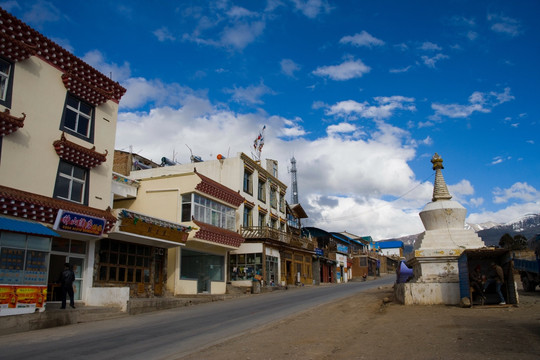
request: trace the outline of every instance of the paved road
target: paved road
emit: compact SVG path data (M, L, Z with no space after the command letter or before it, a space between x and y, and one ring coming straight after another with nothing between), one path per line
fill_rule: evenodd
M177 359L207 346L219 343L256 327L294 315L313 307L340 299L376 287L394 282L395 276L386 276L376 280L324 286L307 287L269 293L247 297L149 313L122 318L34 331L0 337L0 359L111 359Z

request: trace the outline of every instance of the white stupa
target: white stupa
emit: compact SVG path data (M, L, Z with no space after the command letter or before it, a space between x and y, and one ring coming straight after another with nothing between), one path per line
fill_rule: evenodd
M436 153L431 160L433 168L436 172L432 202L428 203L419 214L426 231L419 236L414 246L414 252L407 258L407 264L413 268L413 279L403 284L396 284L395 289L396 299L405 304L458 304L460 300L459 285L458 258L465 249L473 249L485 247L484 243L473 230L465 229L466 210L461 204L452 200L442 174L442 158Z

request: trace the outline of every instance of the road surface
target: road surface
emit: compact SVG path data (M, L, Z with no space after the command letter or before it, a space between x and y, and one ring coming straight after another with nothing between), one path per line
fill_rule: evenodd
M0 337L0 359L7 359L128 359L174 359L190 354L208 346L222 342L249 330L302 312L319 305L332 302L377 287L393 283L395 279L392 275L370 281L298 288L284 291L277 291L246 297L142 314L123 318L72 325L4 336Z

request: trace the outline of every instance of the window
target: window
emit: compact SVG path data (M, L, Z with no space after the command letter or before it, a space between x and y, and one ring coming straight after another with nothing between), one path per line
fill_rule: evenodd
M90 105L76 98L67 93L66 104L64 111L61 129L80 138L93 142L93 107Z
M152 254L152 248L148 246L107 239L100 240L99 257L99 280L102 281L126 283L150 283L150 273Z
M262 275L262 253L251 253L249 254L230 254L229 265L230 276L230 280L234 281L237 280L252 280L255 274Z
M11 105L11 99L13 76L13 67L12 63L0 58L0 104L10 109Z
M248 207L249 206L244 205L243 222L243 226L245 227L249 227L253 225L252 214L252 208Z
M191 202L192 194L185 194L183 195L182 196L182 210L181 221L183 222L187 222L191 221Z
M277 190L274 188L272 188L270 192L270 204L272 208L276 209L277 207Z
M211 281L224 281L224 256L216 255L183 249L181 251L181 264L180 279L195 279L199 280L199 278Z
M56 198L60 198L78 203L82 203L86 204L87 200L87 182L88 170L78 166L73 165L62 160L60 160L58 172L55 185L54 196Z
M279 198L279 209L281 212L285 212L285 195L280 193Z
M243 191L251 195L253 194L253 187L252 172L251 172L246 169L244 169L243 187Z
M182 194L182 222L191 221L191 216L192 216L199 221L233 231L236 229L235 209L209 199L197 194Z
M263 201L261 202L266 202L266 183L264 179L259 178L258 185L258 200Z
M260 212L259 211L258 226L260 227L264 227L266 224L265 218L266 218L265 214Z
M34 235L28 235L19 233L5 232L0 232L0 283L5 284L24 285L43 285L47 283L48 265L51 243L51 239Z

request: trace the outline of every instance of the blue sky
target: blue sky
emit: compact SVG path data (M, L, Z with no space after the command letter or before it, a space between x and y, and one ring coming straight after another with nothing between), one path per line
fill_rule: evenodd
M341 1L317 0L217 1L1 1L2 7L125 86L127 91L120 104L116 149L132 150L159 163L163 155L183 163L189 162L189 149L207 161L219 154L234 156L239 152L251 153L254 139L266 124L263 157L279 160L280 179L290 187L289 158L296 157L300 201L310 217L304 225L373 236L376 240L423 232L418 213L431 199L434 176L430 161L435 151L445 160L443 174L453 197L468 209L468 222L508 222L530 213L540 213L540 112L538 108L540 50L539 1Z

